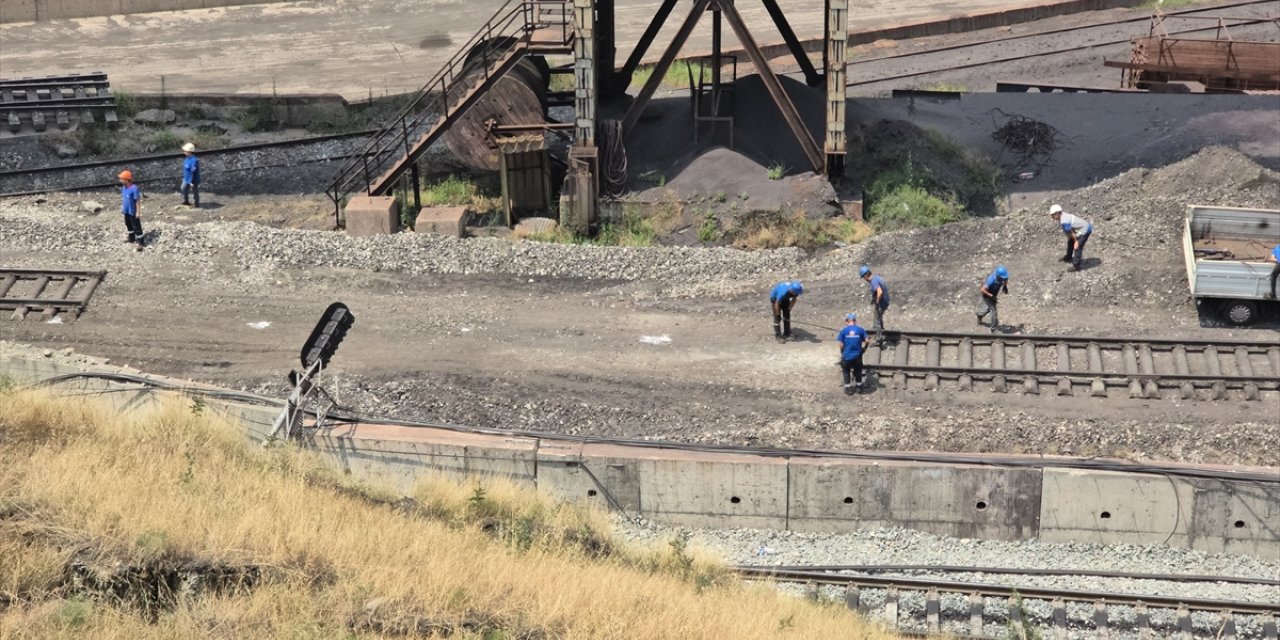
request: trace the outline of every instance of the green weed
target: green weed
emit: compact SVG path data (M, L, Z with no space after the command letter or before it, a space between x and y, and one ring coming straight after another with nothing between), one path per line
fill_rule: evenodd
M141 110L138 98L132 94L120 91L116 91L113 95L115 107L118 116L122 119L127 119L131 118Z
M771 166L767 170L767 177L771 180L781 180L785 175L787 168L780 164Z
M709 210L704 213L703 221L697 232L697 236L700 242L705 243L710 243L719 240L721 235L719 228L719 224L714 212Z

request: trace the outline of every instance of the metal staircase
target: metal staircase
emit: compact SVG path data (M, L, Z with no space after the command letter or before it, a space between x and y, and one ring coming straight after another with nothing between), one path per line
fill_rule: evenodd
M571 0L511 0L489 19L412 98L409 104L390 120L357 156L340 170L327 192L339 213L346 198L353 194L384 195L429 147L525 55L572 53L573 43L573 12ZM475 74L477 59L481 61L483 73Z

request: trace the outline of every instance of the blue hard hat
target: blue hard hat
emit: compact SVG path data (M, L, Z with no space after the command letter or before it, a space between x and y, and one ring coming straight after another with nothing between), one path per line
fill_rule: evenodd
M1002 279L1007 279L1009 276L1008 270L1002 265L996 267L995 272L996 276Z
M797 280L790 283L790 290L793 294L798 295L803 294L803 287L800 281Z
M864 277L872 272L868 265L862 265L859 270L859 277Z
M851 312L846 315L846 320L849 321L856 321L857 317L856 313Z

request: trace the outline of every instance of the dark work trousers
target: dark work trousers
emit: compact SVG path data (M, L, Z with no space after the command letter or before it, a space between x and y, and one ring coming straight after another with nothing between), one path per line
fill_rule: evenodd
M144 236L139 216L135 215L129 215L125 214L124 217L128 242L142 244Z
M181 192L184 205L189 204L193 204L198 207L200 200L198 183L183 182L181 186Z
M1277 279L1280 278L1280 262L1272 269L1270 276L1270 291L1273 298L1277 297Z
M776 310L771 302L771 310L773 314L773 324L775 333L775 337L790 337L791 333L791 318L790 316L792 300L784 299L777 304Z
M844 386L849 386L851 382L851 371L853 379L857 385L861 385L863 381L863 358L861 354L852 360L844 359L841 360L841 366Z
M998 314L997 309L998 301L996 297L992 296L988 296L984 294L982 297L983 301L983 306L978 309L977 313L979 324L986 315L990 314L991 318L990 325L993 330L998 326Z
M1068 240L1068 252L1071 256L1071 261L1075 269L1079 270L1082 264L1084 248L1092 232L1079 236L1076 243L1074 254L1071 254L1071 247L1070 236Z
M887 307L874 304L874 298L873 301L875 315L873 329L876 334L876 340L878 343L884 341L884 325L883 318Z

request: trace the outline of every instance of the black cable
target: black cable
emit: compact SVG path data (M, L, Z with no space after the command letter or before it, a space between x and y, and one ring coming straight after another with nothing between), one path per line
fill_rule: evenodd
M601 138L601 146L603 150L602 182L604 195L610 198L620 197L625 192L628 179L627 171L628 167L621 121L613 120L605 120L600 122L598 134Z

